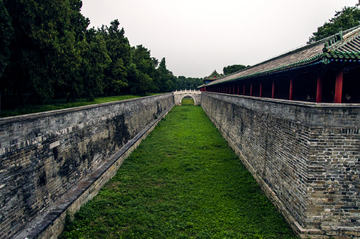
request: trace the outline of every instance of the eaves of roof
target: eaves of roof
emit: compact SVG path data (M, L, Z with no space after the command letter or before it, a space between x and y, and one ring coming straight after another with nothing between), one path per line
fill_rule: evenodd
M268 75L280 72L296 69L321 63L326 64L333 62L360 62L360 27L358 26L344 32L344 36L342 32L309 45L304 46L279 56L253 66L226 76L220 78L206 85L206 86L215 85L228 82L248 79L251 78Z

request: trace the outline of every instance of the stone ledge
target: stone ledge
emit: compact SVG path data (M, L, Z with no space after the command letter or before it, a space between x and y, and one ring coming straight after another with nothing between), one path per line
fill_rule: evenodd
M279 104L288 105L300 106L312 108L327 108L325 109L332 108L336 109L343 108L349 108L360 109L360 103L319 103L300 101L291 100L279 99L262 97L248 96L234 94L230 94L214 92L201 92L204 94L222 95L230 97L234 97L248 99L252 100Z
M35 137L29 139L21 138L20 140L16 139L16 142L1 142L0 147L0 156L6 155L14 152L18 150L23 149L30 147L34 145L40 145L44 141L45 141L53 136L64 135L70 133L74 131L74 129L78 130L83 128L97 124L102 121L116 117L119 115L115 112L111 112L105 116L94 118L82 123L76 122L71 123L65 127L53 129L48 127L46 131ZM123 104L129 102L134 102L144 100L151 98L162 97L166 97L171 94L165 94L163 95L158 95L139 98L110 102L106 103L83 106L51 111L37 113L25 115L16 116L12 117L0 118L0 126L8 123L25 121L31 119L35 120L41 118L54 116L62 114L72 113L97 108L105 107L111 105Z
M173 93L164 93L166 94L162 94L156 95L143 97L124 100L109 102L105 103L88 105L84 106L68 108L43 112L29 114L16 116L12 116L3 118L0 118L0 125L3 124L13 122L20 122L24 120L32 119L40 117L44 117L53 116L61 114L75 112L89 109L107 106L121 103L135 101L139 101L151 98L168 96L169 95Z
M304 102L285 100L247 96L213 93L206 92L201 96L204 97L204 96L232 104L262 114L268 114L279 119L292 121L295 124L299 124L316 127L327 127L350 128L354 128L359 129L360 121L360 104L345 104L323 103Z

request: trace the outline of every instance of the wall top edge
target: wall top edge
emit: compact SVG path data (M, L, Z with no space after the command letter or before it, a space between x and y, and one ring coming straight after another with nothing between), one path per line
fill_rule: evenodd
M0 118L0 125L3 124L10 123L16 121L20 121L39 118L42 117L46 117L53 116L61 114L71 113L79 111L86 110L108 106L117 104L121 104L131 102L140 101L146 99L168 96L168 95L172 95L172 91L171 93L160 94L151 96L147 96L138 98L124 100L95 104L77 107L48 111L29 114Z
M319 109L359 109L360 111L360 103L319 103L311 102L297 101L293 101L281 99L275 99L262 97L262 98L258 97L250 96L237 95L221 93L222 94L211 92L202 92L202 94L210 94L222 96L240 98L247 99L255 101L258 101L288 105L306 107L310 108Z

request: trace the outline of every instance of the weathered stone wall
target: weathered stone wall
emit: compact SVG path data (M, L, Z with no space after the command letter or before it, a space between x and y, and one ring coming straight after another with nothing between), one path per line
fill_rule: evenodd
M303 237L323 238L347 236L351 237L360 236L360 136L360 105L338 104L320 104L250 97L203 92L201 102L202 107L258 182L264 191L273 201L297 233Z
M172 93L136 99L75 108L0 119L0 207L0 238L10 238L26 226L25 225L36 217L49 211L63 195L72 189L78 187L80 182L105 163L130 140L157 118L171 107L174 103Z

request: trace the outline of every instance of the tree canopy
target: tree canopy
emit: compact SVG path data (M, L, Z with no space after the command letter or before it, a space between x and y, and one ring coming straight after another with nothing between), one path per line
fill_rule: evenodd
M103 26L97 29L88 27L90 21L81 14L82 0L26 0L0 0L0 92L4 99L1 104L7 108L15 107L14 103L20 104L43 103L56 99L65 99L69 101L79 98L86 98L90 100L102 95L159 93L172 91L178 89L195 89L202 84L201 79L181 77L175 77L171 71L167 69L165 57L159 60L151 56L150 50L141 45L134 47L130 46L124 30L117 19L111 22L109 26Z
M5 7L3 0L0 0L0 79L5 69L9 59L11 53L10 52L9 45L11 40L13 36L13 29L11 23L11 19L6 8Z
M223 68L223 72L225 76L226 75L239 71L248 67L250 66L240 65L230 65L228 66Z
M360 10L356 7L345 7L340 11L336 11L334 17L329 20L330 21L323 24L325 25L318 27L318 28L317 32L314 32L312 36L309 39L308 44L312 43L325 38L329 36L333 35L337 33L341 30L346 30L350 28L354 27L360 24L359 22L360 20Z

